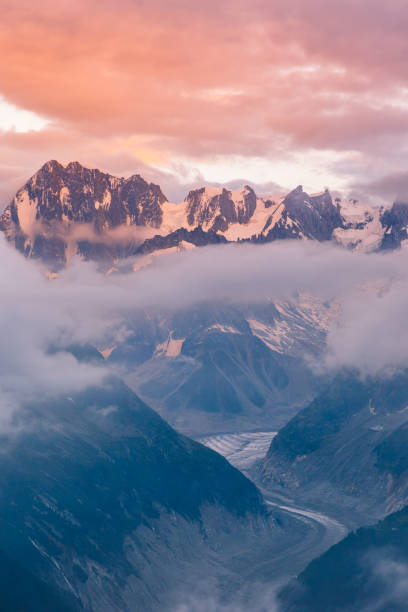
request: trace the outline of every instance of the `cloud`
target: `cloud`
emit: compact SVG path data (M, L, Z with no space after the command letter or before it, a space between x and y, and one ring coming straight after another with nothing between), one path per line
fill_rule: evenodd
M49 303L49 291L50 283L39 267L30 264L6 245L2 237L0 244L0 249L2 265L0 273L2 292L2 298L0 307L1 331L0 366L0 428L10 427L14 412L24 402L57 394L75 391L101 381L104 374L104 369L84 364L79 365L72 355L65 352L50 354L50 348L54 345L66 345L78 338L76 327L77 322L75 313L71 314L69 307L64 309L62 303Z
M387 606L405 606L408 598L408 565L407 563L384 559L377 564L375 574L379 578L385 583L384 594L381 603L377 601L375 609L381 610L381 605L383 609Z
M405 85L407 15L403 0L372 1L368 12L366 0L338 0L329 4L320 0L275 1L249 0L195 3L178 0L174 2L114 0L61 1L57 8L48 0L39 0L34 7L26 0L17 3L6 0L2 5L2 25L0 31L0 88L7 101L51 121L43 135L54 133L50 141L38 140L39 150L24 153L24 157L41 155L41 163L65 147L68 159L102 161L105 156L107 170L115 169L115 155L126 154L162 170L187 159L189 168L200 167L201 162L217 164L216 156L267 159L271 165L284 159L296 174L296 166L308 165L311 152L322 151L322 172L328 172L334 153L340 162L344 153L360 153L349 168L351 183L361 179L368 158L377 162L380 176L386 172L384 157L389 155L391 138L401 171L405 162L403 136L408 131L408 103ZM303 162L290 160L294 150L303 155Z
M408 328L405 323L408 306L408 275L406 271L406 255L403 250L388 254L364 254L354 253L329 245L286 241L267 245L233 245L210 247L159 258L149 267L141 270L133 276L120 275L111 279L122 303L135 308L159 308L163 305L170 309L188 308L199 302L216 302L225 301L240 304L250 302L266 302L270 300L296 300L300 292L315 295L324 301L336 301L340 306L340 316L334 320L328 331L325 368L354 367L367 374L383 373L391 368L407 367L408 363Z
M399 263L392 257L380 255L360 255L329 245L296 241L283 241L265 245L232 244L201 248L157 258L153 265L142 269L135 275L119 274L107 278L95 275L94 266L78 263L64 271L61 276L61 289L54 289L66 293L65 299L70 301L68 288L76 295L80 286L88 294L86 299L92 302L106 294L104 301L106 309L122 304L130 308L144 308L165 306L174 309L190 307L199 302L231 301L236 303L257 302L273 299L296 299L298 292L310 292L328 300L353 289L359 282L392 276L400 272ZM87 285L93 289L86 291Z
M379 291L375 286L370 288L365 292L357 292L343 300L341 317L337 323L330 329L328 337L328 364L332 367L340 367L344 365L357 368L365 374L379 374L396 369L408 366L408 328L406 324L406 314L408 306L408 279L405 269L405 252L398 256L391 256L400 272L393 282L387 285L384 281L384 289Z
M386 202L392 202L397 201L408 202L408 171L400 171L388 174L376 180L364 183L360 183L354 186L355 193L360 194L360 198L368 199L371 198L380 198Z
M100 347L111 345L113 336L125 334L127 317L139 309L168 312L192 307L201 302L263 303L273 300L296 300L300 292L307 292L329 301L335 299L341 302L341 315L328 333L327 368L352 366L368 373L379 372L390 367L402 367L408 363L408 329L406 325L406 315L408 304L408 278L403 251L390 254L357 254L328 245L290 241L264 245L228 245L202 248L157 258L152 264L132 274L119 273L106 276L98 272L94 265L75 260L56 280L49 282L39 264L28 261L6 244L3 237L0 241L2 299L0 305L0 317L3 324L0 351L0 385L4 418L9 418L13 407L30 397L69 392L100 381L106 373L106 368L77 363L71 355L63 351L50 355L50 346L63 348L76 343L89 343Z

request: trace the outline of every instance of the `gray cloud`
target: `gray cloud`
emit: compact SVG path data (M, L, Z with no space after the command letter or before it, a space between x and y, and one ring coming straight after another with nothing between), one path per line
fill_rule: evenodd
M384 609L387 606L406 606L408 599L408 564L390 560L384 560L378 564L377 563L376 572L377 576L381 578L385 584L383 602L377 602L376 610Z
M397 278L380 292L374 285L365 292L359 292L347 296L342 301L342 312L340 318L329 330L328 343L327 364L334 369L343 365L358 368L363 374L371 374L392 373L394 370L408 365L408 330L406 314L408 310L408 280L405 270L402 270L404 263L402 256L395 262L401 266L401 277Z
M357 254L328 245L297 242L284 242L261 246L247 245L234 245L211 247L156 258L153 264L130 276L126 275L111 276L108 283L105 278L94 281L95 296L100 293L100 301L113 312L118 308L186 308L203 301L260 302L277 299L296 300L299 292L315 294L325 301L338 300L341 313L329 330L326 367L352 366L368 373L381 372L384 368L405 366L408 362L408 327L405 322L408 303L408 277L406 269L406 255L403 250L389 254ZM63 278L70 281L72 292L79 279L83 286L92 285L93 269L86 266L78 266L64 273ZM87 303L93 303L91 294Z
M75 313L55 302L51 303L49 290L50 284L38 266L28 264L22 257L7 246L2 238L0 245L0 251L2 263L0 274L2 291L2 297L0 307L1 333L0 360L0 427L6 428L15 408L23 402L50 394L66 393L84 388L90 384L100 382L104 373L103 368L83 364L79 365L72 355L65 352L50 354L49 350L52 345L75 339L77 319Z
M408 171L393 172L383 176L379 179L374 181L361 182L354 185L350 192L360 200L379 201L382 203L389 204L397 200L405 202L408 202Z

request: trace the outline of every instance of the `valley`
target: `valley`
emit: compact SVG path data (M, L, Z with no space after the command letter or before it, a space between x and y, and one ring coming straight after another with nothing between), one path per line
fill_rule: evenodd
M255 561L245 574L248 581L260 581L284 584L303 570L311 560L319 556L347 535L349 528L341 522L342 518L334 518L323 513L300 505L292 499L285 497L281 492L268 490L260 488L268 507L274 511L290 517L296 521L291 526L292 538L282 539L278 552L270 551L267 559ZM276 432L247 432L249 433L219 434L199 439L202 443L218 452L227 458L230 462L249 476L254 473L251 469L257 461L263 458ZM347 522L351 519L348 515Z
M0 58L0 612L408 612L408 1L399 0L204 0L1 0Z

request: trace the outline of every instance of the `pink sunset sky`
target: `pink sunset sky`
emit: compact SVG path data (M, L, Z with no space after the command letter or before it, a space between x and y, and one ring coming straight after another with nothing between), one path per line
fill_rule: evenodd
M327 186L333 190L383 203L408 193L407 133L408 127L408 6L405 0L196 0L57 0L2 0L0 31L0 205L6 205L16 189L48 159L54 158L64 162L74 160L124 176L136 173L161 184L169 199L181 200L189 188L203 183L252 182L263 192L291 188L300 183L312 193Z

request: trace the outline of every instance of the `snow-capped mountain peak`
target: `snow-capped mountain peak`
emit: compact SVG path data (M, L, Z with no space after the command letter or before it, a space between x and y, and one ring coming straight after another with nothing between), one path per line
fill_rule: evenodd
M159 186L147 183L141 176L135 175L127 179L114 177L99 170L86 168L78 162L71 162L65 166L54 160L46 162L18 192L0 218L0 228L11 242L28 256L38 257L57 261L63 263L66 259L67 242L66 237L80 228L79 234L83 240L90 239L94 242L97 235L102 242L105 232L133 226L157 229L162 223L162 204L167 200Z
M190 191L184 201L177 204L170 203L157 185L147 182L138 174L125 178L116 177L96 169L90 169L75 161L64 165L55 160L50 160L19 190L0 218L0 229L14 246L28 256L42 259L55 268L62 266L76 253L87 259L105 260L112 266L112 261L132 255L147 254L160 250L170 252L181 243L197 246L238 241L261 243L282 239L305 239L321 241L331 240L349 248L368 251L385 248L395 248L408 239L408 205L398 202L388 209L379 208L354 201L343 202L336 198L334 202L328 188L320 193L309 195L300 184L283 198L260 198L248 184L234 191L221 186L205 186Z

